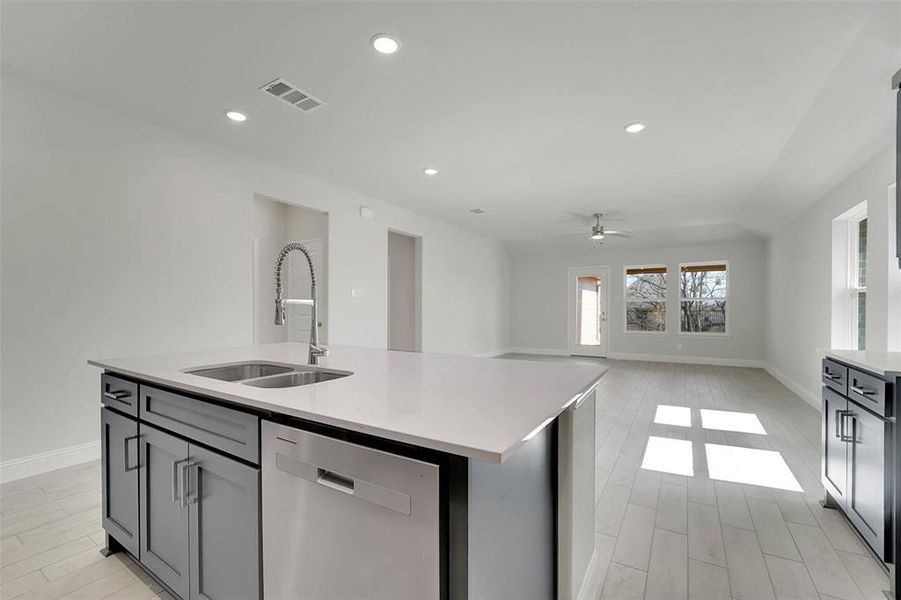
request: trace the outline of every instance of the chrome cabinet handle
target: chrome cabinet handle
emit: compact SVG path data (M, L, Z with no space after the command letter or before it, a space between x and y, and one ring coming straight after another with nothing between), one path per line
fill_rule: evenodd
M139 438L139 435L133 435L135 436L124 437L124 470L127 472L137 469L139 466L139 461L137 461L133 467L129 467L129 442L133 441L137 442Z
M843 415L845 411L836 408L835 413L835 437L842 439L843 431Z
M841 417L841 434L840 439L844 442L854 442L854 437L846 434L845 429L845 422L846 418L850 416L853 423L856 419L850 411L842 411L843 413Z
M865 396L874 395L876 391L874 390L860 386L850 385L850 390L858 394Z
M824 369L823 375L832 380L842 379L840 374L835 374L831 373L828 369Z
M196 491L191 493L191 476L192 470L195 474L194 480L197 479L196 474L198 466L198 462L188 459L180 466L180 476L182 484L182 492L180 505L184 508L191 504L197 503L198 495Z
M182 504L183 481L180 474L180 469L181 465L189 460L188 458L179 460L173 462L172 495L174 504Z
M103 393L104 397L111 400L120 401L124 398L130 396L130 393L126 391L108 391Z

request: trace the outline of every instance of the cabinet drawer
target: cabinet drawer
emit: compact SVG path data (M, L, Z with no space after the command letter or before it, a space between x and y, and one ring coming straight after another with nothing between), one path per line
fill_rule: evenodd
M138 384L116 376L105 373L101 375L101 403L124 413L137 418L138 414Z
M145 421L254 463L259 464L259 417L215 404L141 384L140 393L140 419Z
M844 395L847 395L848 368L841 364L827 358L823 360L822 367L822 381L828 387Z
M886 401L886 382L878 377L849 367L848 372L848 396L862 406L881 416L891 416L891 403Z

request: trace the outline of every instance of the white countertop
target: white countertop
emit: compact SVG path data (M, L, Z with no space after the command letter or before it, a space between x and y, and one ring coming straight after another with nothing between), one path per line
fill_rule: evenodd
M154 383L247 406L445 452L500 463L510 457L530 433L558 415L572 402L593 389L607 368L601 366L469 357L454 355L412 353L330 345L330 355L321 361L321 367L352 371L354 375L322 383L291 388L265 389L188 374L183 370L251 360L303 365L307 363L307 344L283 343L161 355L91 360L89 364Z
M850 365L887 377L901 377L901 352L887 352L820 349L819 353Z

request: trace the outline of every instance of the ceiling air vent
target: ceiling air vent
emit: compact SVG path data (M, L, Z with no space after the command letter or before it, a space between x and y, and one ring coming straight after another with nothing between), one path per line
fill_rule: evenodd
M266 84L260 88L260 90L283 101L288 104L305 112L309 112L324 105L324 102L316 98L292 84L280 78Z
M489 214L490 213L486 210L481 208L474 208L469 211L470 212L479 215L485 214Z

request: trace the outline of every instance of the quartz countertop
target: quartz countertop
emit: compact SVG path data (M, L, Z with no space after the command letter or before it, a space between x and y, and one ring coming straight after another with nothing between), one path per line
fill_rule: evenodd
M184 373L190 369L247 361L260 361L299 365L307 364L308 345L295 342L157 355L92 360L88 363L118 374L268 412L291 416L462 456L499 463L508 459L527 438L593 389L607 368L602 366L470 357L454 355L403 352L330 345L330 355L321 361L320 367L354 372L351 376L311 385L276 389L261 388Z
M881 375L888 378L901 377L901 352L856 351L850 350L821 349L817 351L826 356L867 371Z

